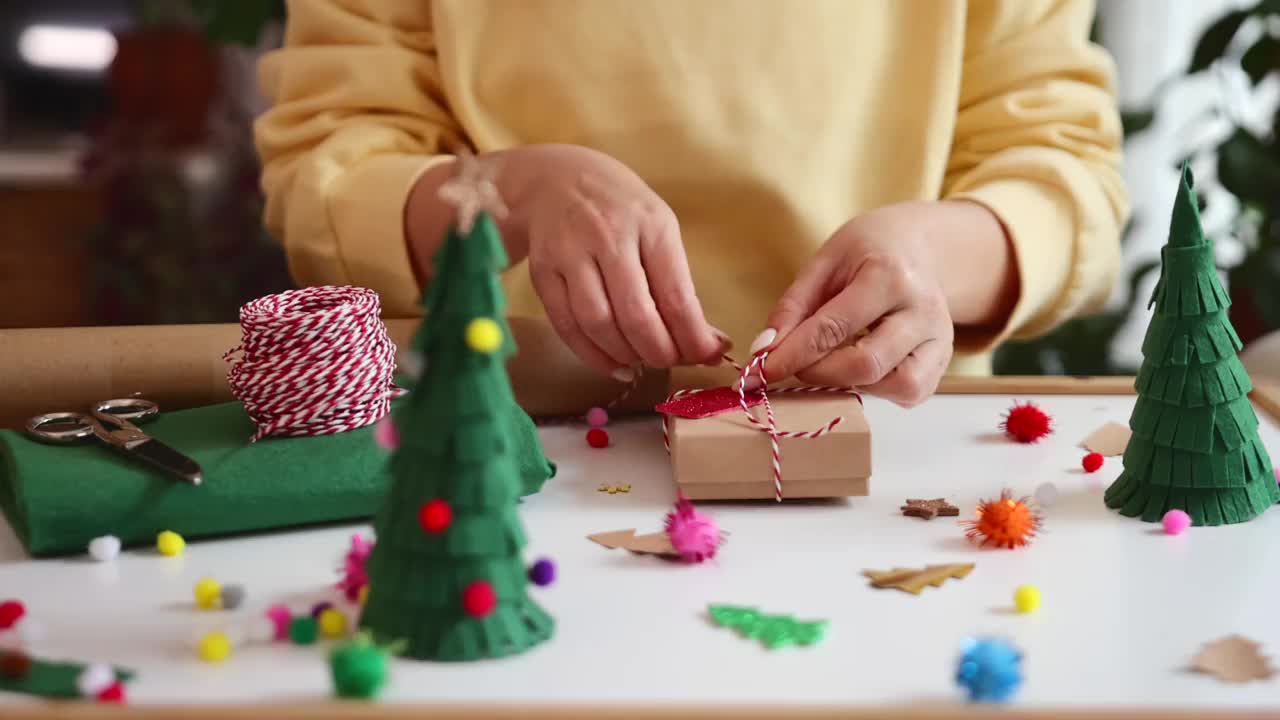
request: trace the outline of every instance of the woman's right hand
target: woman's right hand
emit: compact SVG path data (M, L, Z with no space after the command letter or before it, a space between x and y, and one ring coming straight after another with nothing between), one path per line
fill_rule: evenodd
M538 145L507 152L540 169L539 180L522 199L524 207L511 209L523 219L532 282L557 333L587 366L625 383L634 377L632 368L641 364L654 368L715 362L732 345L727 335L708 323L696 296L676 217L667 204L638 176L620 161L596 151L571 145Z

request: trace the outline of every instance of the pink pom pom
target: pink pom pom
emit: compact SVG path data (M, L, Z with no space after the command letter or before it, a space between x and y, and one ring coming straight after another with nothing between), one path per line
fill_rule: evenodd
M392 451L398 448L400 441L398 430L390 415L386 415L375 424L373 434L375 442L382 450Z
M603 408L599 407L591 407L586 414L586 420L591 427L602 427L608 424L609 418L607 411Z
M714 519L694 509L693 504L680 492L675 509L666 516L665 529L673 549L687 562L699 563L714 557L723 539Z
M276 604L268 608L265 613L267 618L271 620L275 627L275 640L285 640L288 636L288 628L292 619L292 615L288 607L282 604Z
M1165 532L1171 535L1177 535L1188 529L1191 525L1191 517L1184 511L1175 509L1167 512L1163 517L1162 522Z
M346 555L341 580L336 584L337 589L341 590L350 602L356 602L363 587L367 585L368 579L366 567L367 559L373 547L373 542L358 534L354 534L351 539L351 546Z

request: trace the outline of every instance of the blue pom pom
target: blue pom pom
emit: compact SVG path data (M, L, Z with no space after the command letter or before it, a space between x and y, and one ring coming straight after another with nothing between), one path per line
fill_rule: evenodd
M555 564L550 560L546 558L537 560L529 570L529 578L532 583L540 587L549 585L555 580Z
M971 702L1002 702L1007 700L1016 692L1022 681L1020 651L1006 642L996 639L969 639L962 643L956 675L956 682L966 689Z

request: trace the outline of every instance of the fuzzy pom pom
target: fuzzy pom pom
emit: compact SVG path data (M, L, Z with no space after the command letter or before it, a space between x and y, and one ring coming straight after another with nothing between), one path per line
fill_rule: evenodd
M166 530L161 532L157 535L156 546L158 552L165 556L178 556L185 550L185 540L176 532Z
M440 499L433 499L426 502L420 507L418 517L419 523L426 533L439 533L445 531L450 525L452 521L452 509L448 502Z
M373 548L373 542L358 534L354 534L351 539L351 544L345 558L341 577L336 587L343 592L348 601L355 602L367 584L368 580L367 571L367 559Z
M1039 514L1028 505L1025 498L1015 500L1006 488L998 499L981 502L977 509L975 519L964 523L969 527L965 535L972 540L980 539L980 545L985 546L989 544L1010 549L1027 545L1039 530L1041 522Z
M673 549L687 562L699 563L714 557L723 539L715 521L709 516L696 510L693 505L684 494L680 493L674 510L667 514L665 521L665 529Z
M7 629L13 627L26 613L25 605L22 602L15 599L11 599L0 603L0 629Z
M543 558L538 560L530 567L528 575L531 582L535 585L542 587L548 586L554 582L556 569L554 563L549 559Z
M124 684L116 680L95 695L97 701L103 703L113 703L115 704L124 703L126 698Z
M201 660L212 663L223 661L230 655L232 644L227 634L219 631L214 631L205 634L201 639L198 646L198 653Z
M1014 595L1014 605L1018 612L1023 613L1028 613L1036 611L1039 608L1041 597L1039 589L1033 585L1023 585L1016 588Z
M1002 702L1009 699L1017 690L1022 680L1020 651L1002 640L990 639L970 639L963 643L955 677L958 684L966 690L971 702Z
M115 672L109 665L98 663L88 665L81 670L76 679L76 686L79 693L86 697L95 697L115 682Z
M216 608L220 600L222 588L220 583L215 579L206 577L201 579L195 584L193 592L196 604L200 609L211 609Z
M1052 506L1057 500L1059 495L1059 491L1053 483L1046 482L1037 487L1034 494L1035 501L1038 505L1046 508Z
M1174 535L1180 534L1190 527L1192 523L1189 514L1182 510L1175 509L1167 511L1162 518L1162 524L1164 529L1167 534Z
M308 616L298 616L291 620L288 627L288 634L289 638L294 644L301 645L309 645L315 643L318 636L318 625L315 618Z
M367 699L374 698L386 683L388 671L388 651L373 644L367 635L363 634L333 649L329 657L329 667L335 693L340 698Z
M379 448L388 451L394 451L399 447L400 439L398 429L391 415L388 414L376 422L373 431L373 437L376 444Z
M246 595L245 588L237 583L221 587L220 598L222 607L227 610L234 610L238 608L242 605Z
M587 412L585 417L588 424L594 428L601 428L608 424L609 420L608 412L603 407L592 407Z
M117 558L121 550L121 542L118 537L109 535L94 538L88 545L88 554L95 560L99 562L108 562Z
M462 600L464 610L473 617L482 617L489 614L496 606L497 598L493 587L488 581L480 580L471 583L464 590Z
M333 603L326 601L322 601L313 605L310 611L310 616L317 619L327 610L333 608Z
M1082 457L1082 467L1085 472L1092 473L1100 469L1104 463L1104 457L1101 453L1095 452L1091 452Z
M608 447L610 443L609 433L601 428L597 427L589 430L586 434L586 439L589 446L593 448L599 449Z
M283 640L289 638L289 630L292 619L292 614L289 608L282 604L277 604L269 607L265 612L265 616L272 622L275 629L274 639L278 640Z
M317 621L321 634L326 637L331 638L341 637L346 633L347 627L347 618L339 609L330 607L319 614Z
M487 354L495 352L501 348L503 341L503 333L501 328L493 319L482 317L472 320L467 326L465 333L467 346L474 351Z
M1007 436L1021 443L1035 443L1052 432L1052 422L1051 417L1033 403L1016 403L1007 413L1001 426Z

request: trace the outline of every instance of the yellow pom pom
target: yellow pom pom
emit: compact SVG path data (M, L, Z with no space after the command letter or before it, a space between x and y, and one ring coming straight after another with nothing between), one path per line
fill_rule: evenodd
M367 584L362 586L358 593L357 600L358 605L362 607L365 605L369 592L369 585Z
M1016 589L1014 595L1014 603L1018 612L1023 613L1029 613L1038 609L1040 605L1040 591L1035 585L1023 585Z
M501 347L503 339L503 334L499 325L490 318L476 318L469 323L466 329L466 343L474 351L485 353L493 353Z
M340 637L346 633L347 621L345 615L339 610L335 608L330 608L323 611L318 618L318 622L321 633L326 637L334 638Z
M216 580L212 578L203 578L197 582L194 588L194 595L197 606L202 609L214 609L219 603L222 589L220 583Z
M206 662L220 662L229 656L231 649L231 642L227 635L222 632L215 631L205 634L201 639L199 645L199 657Z
M185 540L178 534L172 531L167 530L161 532L157 535L156 548L161 554L167 556L176 556L181 554L185 547Z

